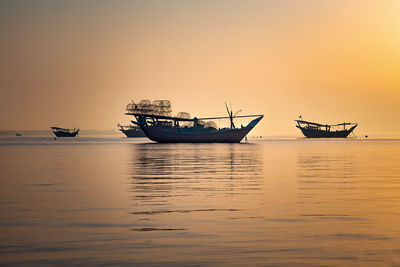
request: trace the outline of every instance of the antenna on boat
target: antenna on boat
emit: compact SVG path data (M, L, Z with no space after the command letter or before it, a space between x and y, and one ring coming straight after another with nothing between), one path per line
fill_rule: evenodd
M236 117L237 114L243 110L239 109L233 116L234 117Z

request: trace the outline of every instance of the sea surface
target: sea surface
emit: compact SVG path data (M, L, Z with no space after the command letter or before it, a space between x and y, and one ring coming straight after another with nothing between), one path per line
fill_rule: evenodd
M321 139L290 138L250 139L249 143L233 144L155 144L144 138L57 138L2 137L0 143L0 266L9 266L188 266L400 266L400 139L377 138Z

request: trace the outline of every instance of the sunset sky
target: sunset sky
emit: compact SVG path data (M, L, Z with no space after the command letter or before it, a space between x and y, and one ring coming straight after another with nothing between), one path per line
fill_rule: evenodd
M302 118L327 123L348 121L360 123L354 134L400 134L400 1L177 1L0 1L0 87L0 129L46 129L53 124L84 129L113 129L117 123L128 123L130 118L124 115L125 106L132 99L171 99L173 112L186 111L199 117L226 114L224 102L232 103L234 109L242 109L244 113L266 115L253 132L263 135L300 135L293 122L301 113Z

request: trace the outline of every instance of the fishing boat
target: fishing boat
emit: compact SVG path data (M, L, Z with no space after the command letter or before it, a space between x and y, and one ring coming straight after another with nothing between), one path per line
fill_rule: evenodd
M57 127L53 126L54 127L50 127L53 133L58 137L74 137L78 134L79 130L80 129L70 129Z
M297 123L296 127L300 129L304 135L308 138L345 138L359 125L356 123L345 123L347 122L336 124L332 124L330 125L326 124L322 124L301 120L295 120Z
M138 137L144 137L146 136L140 128L141 127L130 125L125 126L118 124L119 130L123 133L129 138Z
M150 140L162 143L239 143L258 123L263 117L263 115L247 115L237 116L240 110L234 114L232 110L225 104L229 116L200 118L195 117L191 118L190 114L186 112L180 112L175 116L171 116L171 104L169 100L155 100L152 102L149 100L142 100L137 104L133 102L127 105L125 115L133 115L137 121L132 120L132 122L141 128L144 133ZM246 125L248 126L235 127L234 118L250 118L256 117ZM230 127L219 128L213 120L220 120L223 119L230 119Z

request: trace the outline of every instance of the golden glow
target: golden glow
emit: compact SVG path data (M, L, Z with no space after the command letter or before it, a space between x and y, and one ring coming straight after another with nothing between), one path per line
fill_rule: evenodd
M326 122L356 121L360 123L358 133L383 134L400 132L398 105L400 98L400 18L400 6L398 1L330 1L254 1L182 2L178 1L148 2L94 2L90 4L78 2L17 3L11 2L0 4L2 37L1 62L0 124L3 129L43 129L54 123L85 128L111 129L119 122L128 122L129 118L123 115L125 104L132 99L171 99L174 112L186 111L199 116L221 115L225 113L224 101L231 102L234 107L243 109L245 113L264 113L267 117L254 129L254 134L270 135L283 134L291 135L298 134L292 120L300 114L305 118Z

